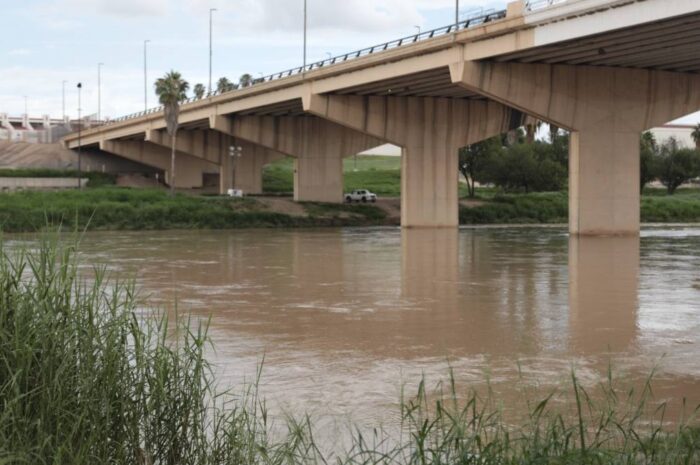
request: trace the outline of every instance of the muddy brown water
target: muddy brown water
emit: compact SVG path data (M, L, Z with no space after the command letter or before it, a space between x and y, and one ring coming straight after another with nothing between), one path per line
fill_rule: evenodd
M658 365L656 398L676 401L686 396L694 404L700 403L700 227L646 228L640 238L571 238L559 228L480 228L456 230L402 230L394 228L303 230L253 230L206 232L103 232L86 234L80 249L89 263L103 263L120 274L134 276L151 305L190 311L202 317L210 317L217 374L224 385L236 385L254 379L257 366L265 356L261 389L274 412L309 413L327 428L355 423L366 426L396 422L401 389L412 392L422 375L432 384L445 379L451 366L460 387L485 386L486 381L507 402L520 396L522 385L544 390L567 382L572 366L583 381L592 385L604 377L609 364L632 383L639 383Z

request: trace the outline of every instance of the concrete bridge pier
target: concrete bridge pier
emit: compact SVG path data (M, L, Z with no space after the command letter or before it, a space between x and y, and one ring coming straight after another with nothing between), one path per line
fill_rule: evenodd
M239 140L234 140L233 145L242 148L240 156L233 157L229 156L224 157L224 163L228 163L228 169L232 176L233 188L242 190L246 194L261 194L263 191L263 168L268 164L285 157L282 153L272 151L260 146ZM227 170L222 163L222 171ZM225 189L222 193L226 193Z
M343 158L382 144L381 140L316 117L306 116L240 116L232 117L214 116L210 117L210 128L258 147L266 152L266 164L282 156L290 156L295 158L294 180L294 201L305 201L339 203L343 201Z
M170 149L147 142L135 140L104 140L99 143L100 150L162 170L166 173L166 183L170 183L171 153ZM176 166L175 187L184 189L199 188L203 187L203 174L207 172L217 172L217 165L178 151L176 155Z
M465 61L450 66L453 83L571 131L569 203L569 229L572 234L589 235L638 235L640 227L639 159L639 137L643 131L700 110L700 75L626 68L493 62L477 62Z
M402 157L401 222L403 227L458 227L458 149L520 126L524 115L499 103L483 101L422 97L396 97L310 94L303 99L305 111L359 132L402 147Z

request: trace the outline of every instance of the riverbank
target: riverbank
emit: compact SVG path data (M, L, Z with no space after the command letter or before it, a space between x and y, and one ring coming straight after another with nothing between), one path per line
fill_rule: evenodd
M290 197L249 197L240 199L179 193L171 198L164 189L135 189L104 186L76 191L45 192L25 191L0 194L0 228L6 232L32 232L58 225L68 229L112 230L218 229L379 226L400 225L400 198L382 198L375 204L355 204L295 203ZM568 215L568 198L566 193L500 194L484 189L476 199L463 199L460 203L459 216L461 225L524 224L566 224ZM641 203L641 217L643 223L689 223L700 222L700 191L689 189L670 196L654 190L646 191Z
M517 406L457 385L452 377L434 390L419 378L411 383L396 409L403 433L393 435L377 424L373 436L361 436L362 428L351 426L333 444L349 444L332 452L317 442L318 418L288 411L283 418L271 414L257 389L265 374L240 392L220 391L208 360L209 338L206 325L192 317L169 322L157 313L146 312L133 283L107 281L100 271L87 283L82 280L74 248L52 245L54 238L50 237L34 251L3 250L0 259L0 402L5 407L0 418L0 462L9 463L131 464L160 463L307 465L323 463L397 465L458 464L611 464L636 463L667 465L680 463L695 464L700 460L700 436L692 405L687 405L687 418L668 414L667 407L674 399L655 400L652 395L653 377L634 390L612 372L598 383L572 373L565 387L549 392L523 388L521 401L527 415L515 422L506 413Z

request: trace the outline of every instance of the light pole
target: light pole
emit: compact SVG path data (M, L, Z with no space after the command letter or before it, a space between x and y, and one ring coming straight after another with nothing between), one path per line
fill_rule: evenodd
M147 73L147 45L151 40L144 40L144 112L148 111L148 94Z
M25 96L23 96L24 100L25 114L27 116L27 120L29 118L28 111L28 98L25 94Z
M303 72L306 72L307 54L307 0L304 0L303 14L304 18L303 25L304 30L303 33Z
M82 83L79 82L77 85L78 93L78 188L82 190L81 177L81 133L82 129L81 112L81 95Z
M417 31L417 35L420 35L421 33L421 27L417 25L415 26L413 27L415 27Z
M211 96L212 90L212 71L213 49L213 12L218 10L214 8L210 8L209 13L209 86L208 91Z
M456 0L455 19L455 33L458 31L459 27L459 0Z
M63 118L64 122L66 118L65 103L65 86L67 82L68 81L64 80L62 82L62 110Z
M100 123L101 119L101 69L103 65L104 67L104 63L100 62L99 64L98 62L98 105L97 118L98 124Z

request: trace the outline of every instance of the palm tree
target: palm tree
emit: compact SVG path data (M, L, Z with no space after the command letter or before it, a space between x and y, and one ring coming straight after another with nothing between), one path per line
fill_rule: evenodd
M691 135L696 145L696 149L700 151L700 123L698 123L692 132Z
M227 92L233 90L235 86L234 85L229 79L225 77L222 77L218 80L217 85L217 90L220 94L221 93Z
M205 95L206 89L204 85L200 83L199 83L194 86L193 90L196 98L198 99L202 99Z
M164 110L168 134L171 136L171 167L169 183L170 183L170 194L174 196L175 172L176 138L178 128L179 104L188 97L186 94L189 88L189 84L184 80L179 72L172 70L163 77L158 79L155 83L155 91L159 98L160 103L164 106Z
M253 78L251 74L245 73L240 77L239 82L240 86L243 87L247 87L253 84Z

